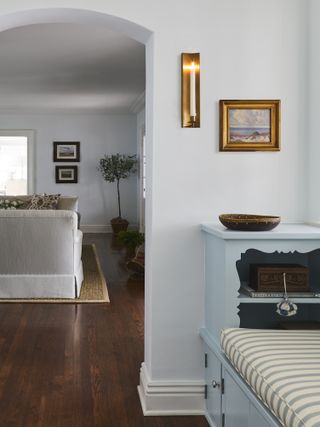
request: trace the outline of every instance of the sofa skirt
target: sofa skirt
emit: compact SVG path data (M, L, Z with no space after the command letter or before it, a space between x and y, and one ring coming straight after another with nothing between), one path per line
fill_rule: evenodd
M83 276L81 263L81 269L78 270L77 277L74 275L0 275L0 299L11 299L17 298L21 299L34 298L75 298L79 295ZM77 287L77 283L81 283L79 287Z

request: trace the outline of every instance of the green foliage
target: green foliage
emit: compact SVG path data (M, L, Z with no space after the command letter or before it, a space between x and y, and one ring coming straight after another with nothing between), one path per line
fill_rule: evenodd
M136 172L137 159L136 155L128 156L130 155L124 155L117 153L118 154L106 155L99 160L98 170L102 173L104 180L108 182L117 182L118 213L118 218L122 218L121 209L120 189L119 184L121 179L126 179L132 174Z
M98 169L102 174L103 178L108 182L113 182L128 178L131 174L136 172L136 168L137 160L136 155L130 156L117 153L118 154L106 155L100 159Z
M130 230L128 231L123 231L119 232L118 237L119 242L130 248L135 248L140 245L144 243L144 234L141 233L137 231Z
M15 200L1 199L0 202L0 208L1 210L5 209L6 210L14 210L19 209L19 207L23 205L23 202L19 200Z

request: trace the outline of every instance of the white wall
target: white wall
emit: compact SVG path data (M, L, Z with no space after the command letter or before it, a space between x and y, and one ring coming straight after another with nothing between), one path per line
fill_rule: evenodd
M203 243L198 224L207 221L217 222L218 214L223 212L266 213L281 215L284 221L302 221L306 214L306 186L305 165L307 153L305 133L305 94L304 83L306 79L304 47L305 41L305 13L303 1L280 0L217 0L197 3L197 25L194 25L194 2L177 2L169 17L159 4L155 16L164 20L156 26L155 49L155 111L153 162L154 170L152 234L153 239L152 306L151 318L153 329L149 366L153 377L200 378L202 373L202 356L197 331L203 320ZM247 99L282 99L282 148L280 153L218 153L218 100L224 98ZM179 53L193 49L201 52L201 129L180 129L179 66ZM184 18L180 20L179 13L183 8Z
M306 153L305 116L306 112L305 85L306 78L305 59L306 25L304 0L200 0L195 4L193 0L175 0L169 3L153 0L107 0L91 0L89 8L133 21L154 32L147 46L147 121L148 191L147 212L146 339L145 361L149 384L165 384L195 384L203 378L203 359L198 330L203 324L204 292L203 243L198 224L205 221L216 221L220 212L248 212L280 214L284 221L302 221L306 214ZM282 100L282 150L278 153L218 153L218 101L222 98L278 98ZM180 53L193 50L201 52L201 129L180 129ZM87 0L29 0L27 8L63 7L88 9ZM1 0L0 14L27 9L24 0Z
M143 156L142 149L142 139L145 132L145 110L144 108L137 113L137 150L139 162L138 177L137 191L138 207L138 211L139 229L144 233L145 217L145 203L143 198L142 183L143 173L142 160Z
M41 193L60 193L66 195L77 195L79 199L79 209L82 216L81 223L85 225L106 226L110 219L118 215L117 206L116 185L104 182L97 168L98 160L106 153L113 153L136 154L136 117L132 115L103 115L93 114L81 115L77 114L51 115L8 115L0 114L0 129L34 129L36 133L36 143L35 147L36 159L35 190ZM80 141L81 163L73 163L78 165L78 184L55 184L55 165L64 165L64 163L53 163L53 141ZM137 174L121 182L122 209L123 215L133 224L137 224Z
M309 15L308 38L309 53L308 86L309 103L307 112L308 120L308 135L309 151L308 174L308 194L309 198L308 211L309 211L308 220L315 222L320 222L320 196L319 192L320 174L320 169L319 165L320 155L319 126L319 113L320 81L319 77L320 73L320 29L319 25L320 9L320 2L316 0L309 0Z

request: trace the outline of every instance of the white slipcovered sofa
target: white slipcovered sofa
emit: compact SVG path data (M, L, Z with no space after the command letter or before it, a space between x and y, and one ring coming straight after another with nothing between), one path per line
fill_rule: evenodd
M62 197L57 210L0 210L0 298L75 298L79 296L83 277L83 273L81 257L82 241L82 233L78 228L78 220L77 213L73 210L68 210L70 204L75 202Z

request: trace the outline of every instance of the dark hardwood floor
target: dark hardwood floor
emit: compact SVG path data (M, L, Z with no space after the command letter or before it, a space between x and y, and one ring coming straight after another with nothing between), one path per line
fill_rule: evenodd
M204 417L143 417L136 388L139 381L139 370L143 357L143 314L144 308L143 281L138 278L131 278L125 268L124 257L120 249L112 249L110 237L103 235L86 236L86 243L95 242L107 281L111 304L104 305L94 304L0 304L0 427L194 427L207 427Z

